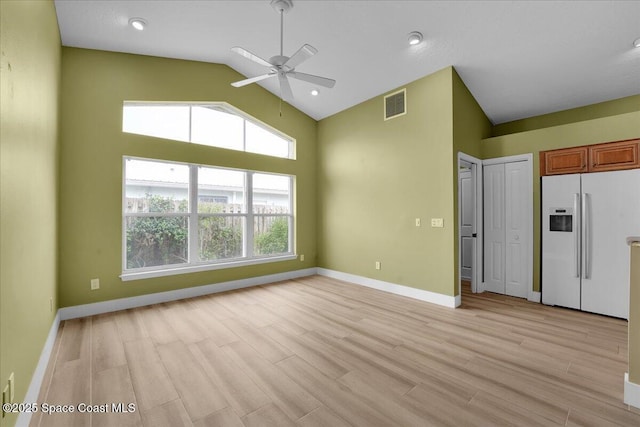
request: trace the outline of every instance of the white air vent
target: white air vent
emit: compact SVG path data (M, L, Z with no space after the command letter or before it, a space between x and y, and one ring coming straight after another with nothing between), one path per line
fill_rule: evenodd
M386 120L400 116L406 114L406 88L388 95L384 97L384 120Z

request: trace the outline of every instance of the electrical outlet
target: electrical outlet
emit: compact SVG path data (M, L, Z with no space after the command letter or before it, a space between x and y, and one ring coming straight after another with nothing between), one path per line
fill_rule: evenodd
M380 261L376 261L375 264L375 268L376 270L380 270L381 269L381 265Z
M415 225L416 227L420 227L421 225L421 219L419 218L415 218Z
M15 377L13 372L12 372L9 377L8 381L9 393L9 403L13 403L14 402L15 394Z
M99 279L97 278L95 279L91 279L91 290L96 290L100 288L100 286Z
M443 222L443 218L431 218L431 227L439 228L443 228L444 227Z
M305 260L305 256L306 255L302 254L300 256L300 261L304 261Z

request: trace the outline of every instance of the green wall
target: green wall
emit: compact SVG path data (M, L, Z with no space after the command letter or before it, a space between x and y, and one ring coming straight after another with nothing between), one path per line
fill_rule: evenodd
M488 137L491 133L491 123L456 71L454 69L453 75L453 173L454 217L457 225L458 216L458 153L461 152L482 160L482 147L481 140ZM459 295L459 248L460 240L458 226L453 228L455 233L454 242L455 293Z
M1 177L0 201L0 388L4 388L12 371L15 375L15 402L22 402L30 382L57 309L56 288L57 264L57 196L58 116L60 81L60 39L53 2L0 1L1 79L0 164ZM14 425L16 414L9 414L0 422L2 426Z
M482 151L484 159L528 153L533 153L533 179L534 257L533 274L534 290L540 291L540 177L539 152L552 149L593 144L640 137L640 104L635 112L626 113L551 127L484 139L482 143ZM561 112L562 116L570 112ZM625 97L621 102L627 102Z
M230 82L241 79L241 75L223 65L64 47L62 58L62 88L60 178L60 245L59 286L60 306L64 307L276 273L316 266L316 144L317 122L283 102L282 118L279 114L279 99L257 85L237 89L230 86ZM121 281L122 231L122 158L126 155L292 174L296 176L297 254L305 254L305 261L288 261L126 282ZM122 132L122 105L125 100L148 101L225 101L297 140L297 161L129 134ZM90 291L91 278L100 278L101 290Z
M383 121L383 96L376 97L319 122L318 129L318 200L319 213L318 230L319 266L330 269L453 296L454 292L454 236L455 232L453 182L453 121L452 88L453 71L450 67L406 85L407 114L387 121ZM430 228L430 218L444 218L444 228ZM422 227L415 227L415 218L422 218ZM375 261L381 261L381 270L375 270Z
M640 110L640 95L635 95L627 97L594 104L581 107L518 120L497 125L492 128L491 136L499 136L556 126L600 118L614 116Z

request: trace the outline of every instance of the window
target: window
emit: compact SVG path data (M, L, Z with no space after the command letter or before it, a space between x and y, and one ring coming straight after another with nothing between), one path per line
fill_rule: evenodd
M294 140L278 131L225 103L182 104L178 103L143 103L125 101L123 108L123 131L125 132L181 141L284 158L294 159Z
M293 251L293 176L243 170L124 157L123 218L123 280L158 276L294 258Z

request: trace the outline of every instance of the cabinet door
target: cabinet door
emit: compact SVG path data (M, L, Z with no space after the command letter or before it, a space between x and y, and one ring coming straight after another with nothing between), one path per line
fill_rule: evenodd
M571 148L555 150L540 152L540 156L541 176L577 173L586 172L587 168L588 152L586 147Z
M640 158L639 154L640 144L640 139L611 143L594 145L589 147L589 172L598 172L618 170L640 168Z

